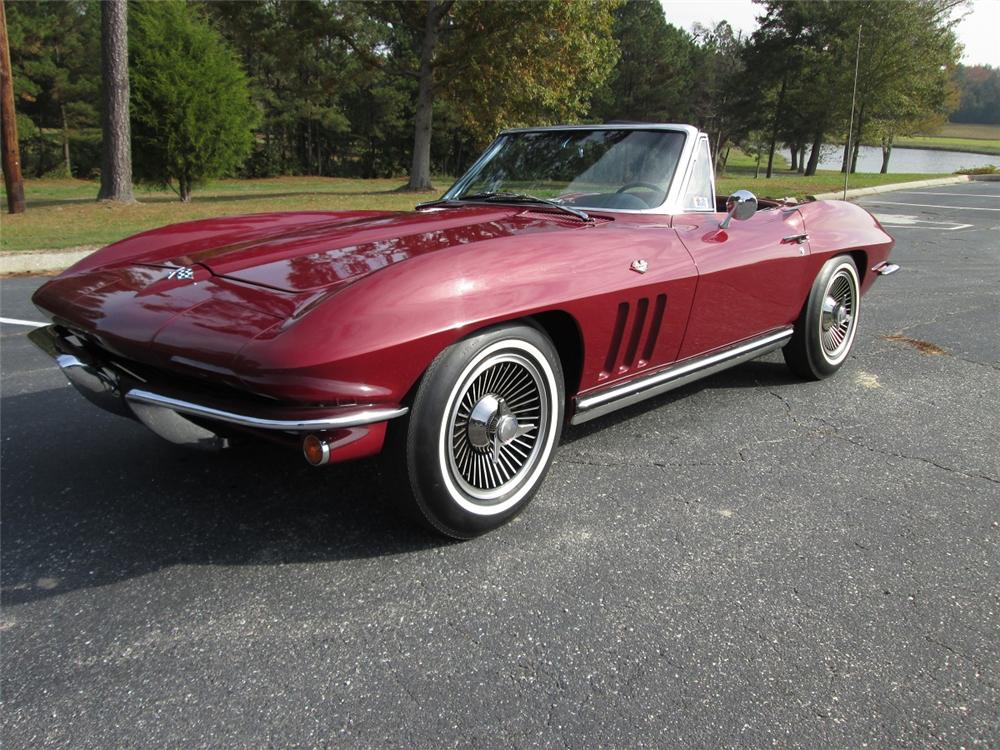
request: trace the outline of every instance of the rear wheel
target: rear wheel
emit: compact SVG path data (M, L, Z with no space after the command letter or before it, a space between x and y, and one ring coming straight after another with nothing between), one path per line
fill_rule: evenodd
M470 538L504 524L527 506L546 474L561 432L564 396L563 377L557 353L546 334L528 325L511 325L488 330L445 349L429 367L417 391L407 422L401 428L387 458L405 466L398 489L414 505L422 519L436 531L457 538Z
M846 359L853 345L859 319L860 285L857 269L853 260L848 256L837 256L826 262L814 282L809 297L797 323L792 338L783 350L785 360L791 370L805 379L820 379L828 377L837 371Z

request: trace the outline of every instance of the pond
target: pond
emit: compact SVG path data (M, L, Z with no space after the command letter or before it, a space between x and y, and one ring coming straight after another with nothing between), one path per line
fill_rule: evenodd
M889 165L889 173L951 173L964 168L972 168L990 165L1000 165L1000 155L996 155L920 149L906 149L895 147L892 152ZM857 169L858 173L879 173L882 160L881 148L864 146L860 149ZM843 146L824 146L819 165L820 170L840 170L842 161ZM782 153L786 159L790 160L790 152L783 148Z

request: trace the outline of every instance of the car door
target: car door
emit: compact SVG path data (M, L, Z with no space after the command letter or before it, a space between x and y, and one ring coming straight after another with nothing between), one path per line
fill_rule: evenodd
M675 217L674 227L698 268L698 281L689 321L679 357L681 359L722 347L793 323L801 310L806 263L802 261L809 251L801 214L795 207L778 207L763 209L746 221L733 221L725 231L718 226L726 214L710 212Z

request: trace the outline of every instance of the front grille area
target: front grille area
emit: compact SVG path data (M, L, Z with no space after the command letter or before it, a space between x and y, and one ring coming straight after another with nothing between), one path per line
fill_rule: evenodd
M251 403L274 404L276 399L248 391L226 382L219 377L199 377L186 373L160 368L122 356L109 350L91 334L83 331L61 328L59 332L64 341L74 348L82 348L85 353L114 371L126 381L134 380L149 386L165 386L171 389L223 400L238 400Z

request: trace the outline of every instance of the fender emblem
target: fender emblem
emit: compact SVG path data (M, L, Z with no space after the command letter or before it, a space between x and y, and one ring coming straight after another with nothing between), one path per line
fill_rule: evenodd
M167 279L190 280L194 278L194 269L191 267L180 267L174 269L167 275Z
M638 273L643 274L648 270L648 262L644 259L637 259L632 262L629 269Z

